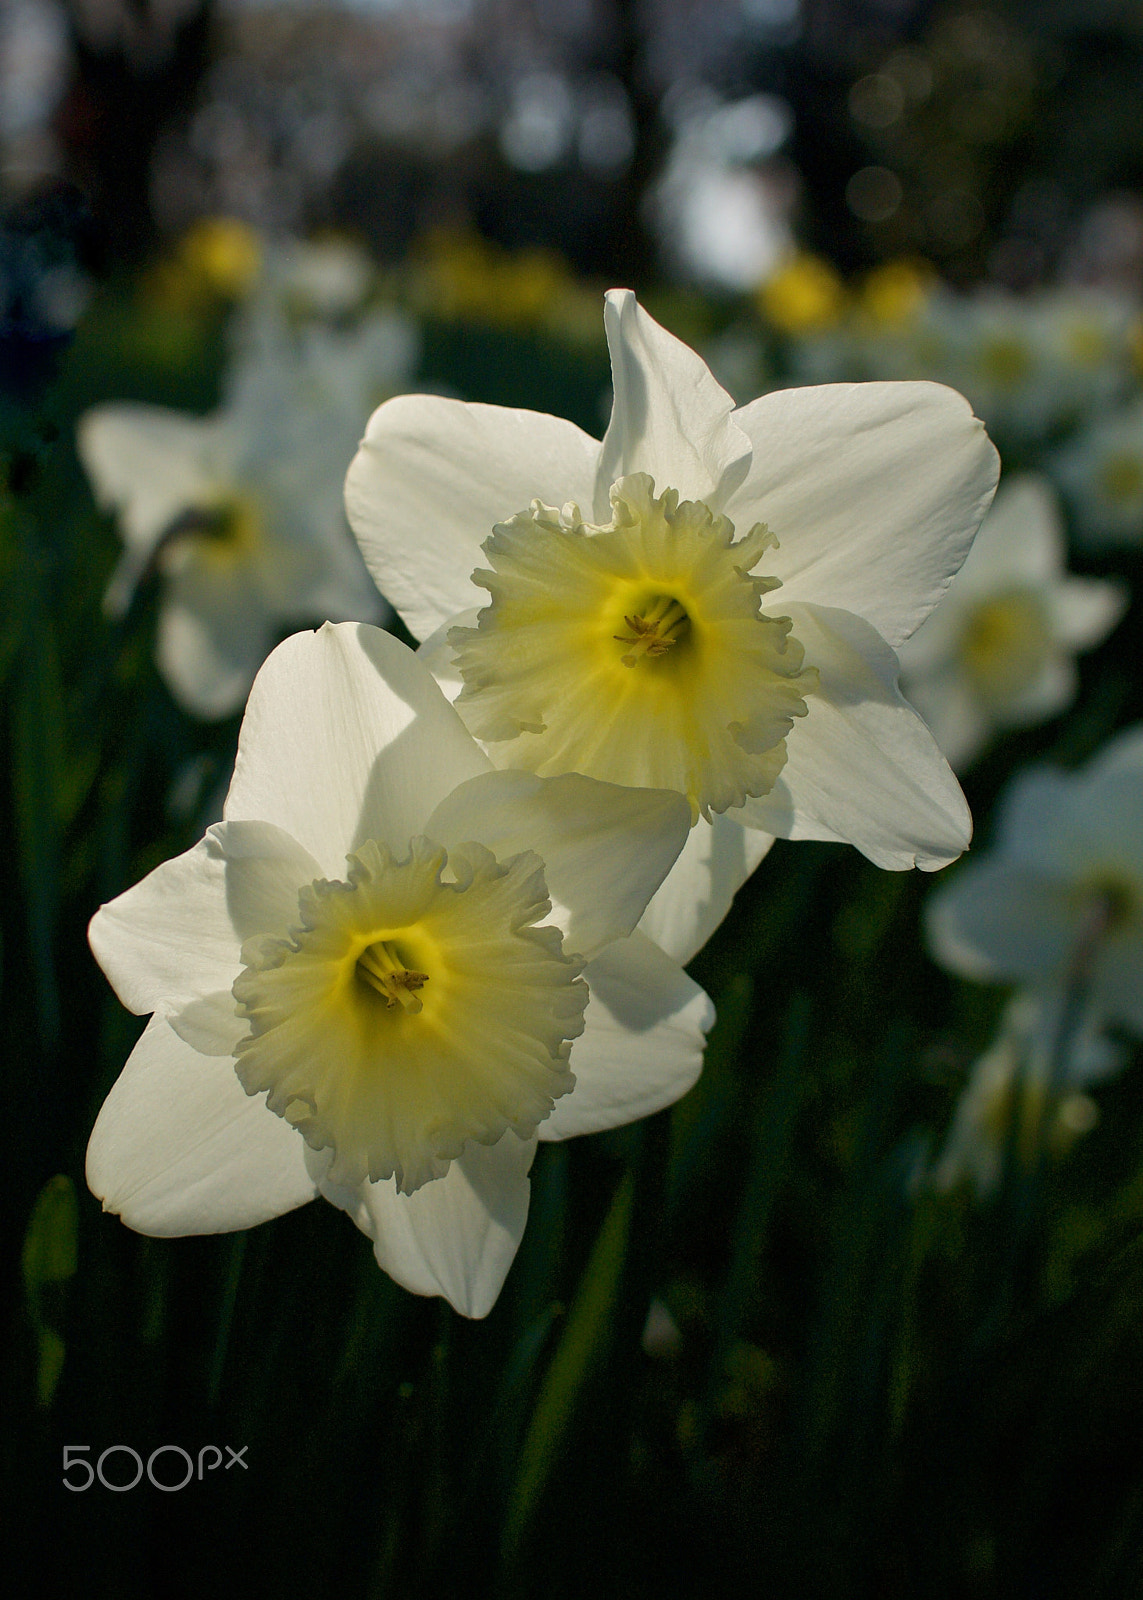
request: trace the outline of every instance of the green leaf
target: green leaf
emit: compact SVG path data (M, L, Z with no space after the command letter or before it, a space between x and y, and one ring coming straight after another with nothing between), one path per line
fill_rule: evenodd
M547 1371L520 1454L517 1472L505 1519L502 1544L503 1559L510 1563L520 1550L554 1464L560 1456L585 1382L606 1338L623 1271L634 1198L634 1176L629 1170L616 1192L581 1279L564 1330Z

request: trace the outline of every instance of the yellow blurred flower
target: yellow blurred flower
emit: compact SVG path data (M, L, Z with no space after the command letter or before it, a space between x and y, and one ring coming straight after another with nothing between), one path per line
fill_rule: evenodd
M763 315L772 325L789 334L817 331L836 325L842 316L846 295L844 284L834 268L826 260L808 253L799 253L791 258L758 288L758 303Z
M482 321L506 327L525 327L556 319L562 302L574 295L575 287L569 268L556 252L538 247L509 251L472 233L436 228L424 240L421 270L412 289L420 308L441 317Z
M935 273L928 263L914 259L900 258L885 263L871 271L864 280L860 298L861 308L873 322L886 327L900 327L912 321L927 299L935 280Z

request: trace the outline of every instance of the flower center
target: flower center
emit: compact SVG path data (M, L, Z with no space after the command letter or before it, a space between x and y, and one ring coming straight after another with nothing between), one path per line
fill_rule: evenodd
M670 595L656 595L649 603L645 611L624 616L624 620L630 632L614 636L618 642L631 645L632 649L620 657L624 666L633 667L641 660L654 659L663 655L674 645L689 627L689 617L681 604Z
M232 496L211 505L190 507L179 515L165 531L160 548L160 563L167 576L174 576L193 565L206 573L226 574L255 555L263 542L263 524L257 506L247 497Z
M403 1193L443 1174L469 1141L492 1145L509 1130L526 1139L575 1081L567 1065L570 1043L582 1030L587 995L579 960L564 954L559 930L534 925L550 911L542 864L530 851L501 863L481 845L467 844L448 851L420 837L402 862L372 841L349 857L348 882L316 881L299 892L299 924L284 935L247 942L233 994L251 1029L235 1051L237 1076L249 1094L266 1093L268 1107L296 1126L313 1149L332 1149L329 1178L346 1186L393 1178Z
M422 1010L422 1003L415 992L428 981L429 974L405 968L390 941L380 940L366 947L357 960L357 976L385 998L388 1008L399 1003L408 1013L415 1014Z
M1035 595L1024 591L1015 591L976 606L967 623L961 645L963 664L982 699L999 704L1013 700L1027 691L1041 674L1050 654L1051 638L1042 605Z
M775 540L762 523L736 541L733 524L700 502L681 502L673 489L656 497L652 478L634 473L611 488L612 523L587 525L573 504L558 510L538 502L495 530L484 546L492 568L473 575L493 596L474 628L454 628L448 637L465 683L456 707L476 736L496 745L499 762L549 775L572 771L623 785L672 789L688 795L694 817L727 810L771 790L785 762L785 739L816 683L815 671L806 668L789 619L761 612L761 600L779 581L750 573Z

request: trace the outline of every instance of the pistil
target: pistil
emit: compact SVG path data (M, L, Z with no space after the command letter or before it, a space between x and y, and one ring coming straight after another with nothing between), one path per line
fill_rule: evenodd
M624 666L633 667L644 657L654 658L664 655L678 640L689 620L687 613L680 603L670 596L662 595L656 598L648 611L624 616L624 620L632 632L628 635L614 635L615 641L632 645L632 649L620 658Z
M357 972L374 990L385 998L388 1009L399 1003L408 1014L418 1014L422 1009L422 1002L414 991L419 990L428 980L428 973L407 969L386 941L377 941L366 948L357 959Z

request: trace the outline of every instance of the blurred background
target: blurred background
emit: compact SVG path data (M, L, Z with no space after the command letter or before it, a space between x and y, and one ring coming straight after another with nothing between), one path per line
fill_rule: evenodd
M276 465L304 439L327 447L306 478L324 522L372 406L408 388L555 412L600 436L611 403L601 291L622 283L703 356L738 401L794 383L931 376L968 394L1002 453L1004 484L1036 485L1002 537L1046 552L1036 593L965 572L963 632L906 664L906 682L960 773L976 820L975 858L994 850L998 800L1036 762L1081 772L1143 709L1143 118L1143 12L1133 0L339 0L2 0L0 16L0 678L3 684L2 1053L9 1121L0 1183L13 1247L3 1276L5 1480L13 1593L135 1597L248 1591L335 1596L666 1594L1115 1597L1143 1592L1143 1082L1131 1020L1097 1007L1075 969L1054 987L974 982L944 965L926 908L956 875L885 874L843 845L777 843L693 968L719 1008L702 1080L676 1108L633 1128L539 1151L526 1239L496 1308L479 1324L393 1286L344 1214L316 1205L236 1237L148 1241L103 1215L82 1181L92 1120L140 1031L94 966L84 932L95 907L192 842L221 811L245 695L162 649L177 498L145 559L126 569L119 521L142 492L82 441L95 407L144 406L223 425L235 493L298 499ZM246 1447L245 1465L164 1494L114 1453L90 1490L65 1488L62 1447ZM1132 900L1119 931L1143 986L1143 825L1123 840ZM1056 628L1050 586L1084 579L1103 620ZM262 644L331 612L275 608L261 597Z

